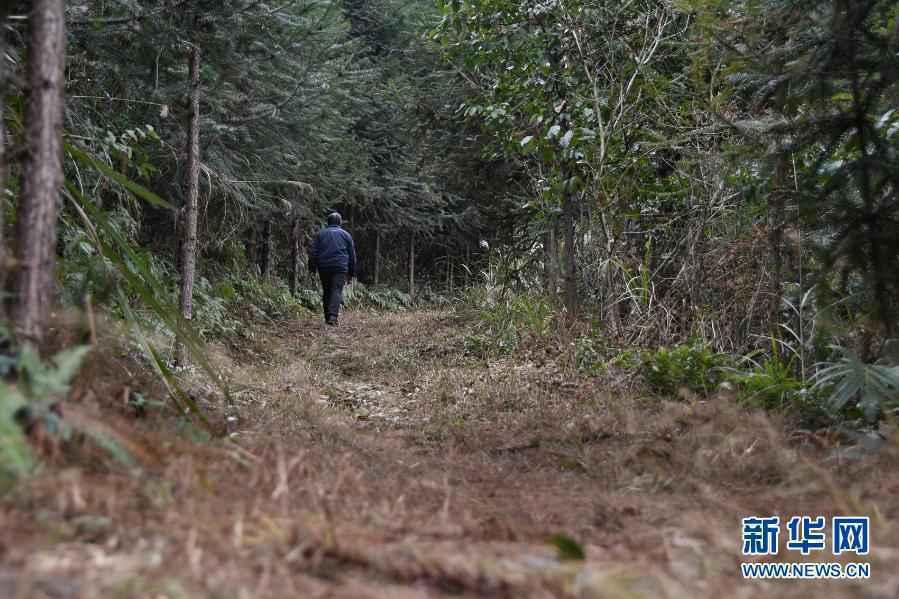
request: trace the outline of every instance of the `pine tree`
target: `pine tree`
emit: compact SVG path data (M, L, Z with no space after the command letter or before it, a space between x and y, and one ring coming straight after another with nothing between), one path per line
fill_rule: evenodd
M19 272L17 289L16 326L24 341L40 342L43 338L52 304L55 278L56 230L57 205L63 180L62 149L64 74L66 43L63 0L34 0L30 15L28 78L29 88L26 117L27 155L18 210L17 231Z
M201 92L200 73L201 51L197 43L192 43L189 50L190 121L188 131L186 186L187 190L185 202L182 211L180 244L181 250L180 262L181 272L180 300L181 316L188 321L193 318L193 295L197 255L197 221L199 186L200 144L200 100ZM186 364L187 358L184 346L179 344L178 363Z
M730 16L727 26L715 29L723 50L735 66L731 80L737 93L759 117L739 125L754 135L773 142L766 156L771 166L772 196L783 196L786 165L795 165L792 195L800 211L804 228L813 232L824 264L818 281L822 290L833 284L832 270L842 271L843 286L857 276L872 314L887 336L896 334L899 279L899 117L894 109L899 98L899 73L895 58L899 43L899 19L895 2L888 0L792 0L788 2L746 0L726 3Z

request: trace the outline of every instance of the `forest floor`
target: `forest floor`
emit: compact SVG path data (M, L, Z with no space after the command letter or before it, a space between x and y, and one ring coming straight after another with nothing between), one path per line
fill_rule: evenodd
M863 460L840 461L831 437L794 431L778 421L737 409L727 397L673 404L610 392L601 378L578 378L540 350L485 362L465 353L465 323L449 312L400 313L347 313L336 330L313 319L260 325L244 332L241 343L213 345L212 357L234 381L239 420L230 439L214 439L158 410L138 419L124 401L137 390L152 396L154 383L120 347L95 351L63 409L121 442L139 464L125 469L91 449L62 447L44 470L0 501L0 597L406 598L421 597L811 597L899 597L899 443ZM740 576L741 516L833 515L839 513L872 517L872 550L864 559L872 565L870 581L745 582ZM184 380L198 400L209 402L215 390L196 372ZM576 546L564 551L550 541L556 534L574 540L586 559L560 559L578 552ZM813 554L808 561L831 562L834 556ZM781 551L779 560L803 560Z

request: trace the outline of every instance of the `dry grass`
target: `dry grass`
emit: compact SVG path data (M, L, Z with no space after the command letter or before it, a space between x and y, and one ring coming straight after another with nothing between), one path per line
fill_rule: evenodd
M899 438L876 457L844 464L828 461L830 441L809 437L790 443L783 422L737 409L725 396L703 403L658 403L609 394L595 381L578 379L551 362L538 366L509 359L484 365L464 355L455 323L439 313L349 314L336 332L313 322L291 322L256 337L268 340L249 352L215 346L214 357L238 385L239 433L231 440L209 440L161 412L136 420L115 397L124 385L158 397L151 379L114 349L94 355L76 390L97 420L115 429L146 454L138 470L127 470L77 440L64 447L62 458L0 502L0 596L45 597L475 597L751 597L774 593L780 597L895 597L899 592ZM741 516L806 514L870 515L873 529L872 580L861 583L748 583L739 578ZM560 562L547 539L555 533L565 533L586 547L586 562ZM196 374L185 381L199 400L212 403L214 390ZM221 418L219 404L209 403L212 416Z

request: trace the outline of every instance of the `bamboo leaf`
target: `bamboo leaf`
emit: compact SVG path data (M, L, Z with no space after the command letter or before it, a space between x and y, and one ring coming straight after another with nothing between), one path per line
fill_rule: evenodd
M174 206L156 194L105 164L97 160L73 144L66 143L64 147L67 152L77 161L81 163L92 167L122 186L137 197L146 201L152 205L159 207L173 210Z
M203 341L189 323L180 314L180 310L157 291L166 286L154 276L148 264L115 227L111 226L103 212L70 183L67 183L68 196L90 220L90 225L93 229L102 231L104 235L95 235L95 242L99 245L98 249L115 267L130 288L139 298L166 326L187 349L193 359L223 393L228 404L233 403L228 386L218 371L208 360ZM179 411L189 410L208 427L208 422L197 404L178 386L173 374L152 346L143 338L142 343L150 356L155 368L167 387ZM128 299L120 285L119 290L120 305L126 317L142 337L141 324L132 312ZM104 240L104 236L110 239L111 243Z

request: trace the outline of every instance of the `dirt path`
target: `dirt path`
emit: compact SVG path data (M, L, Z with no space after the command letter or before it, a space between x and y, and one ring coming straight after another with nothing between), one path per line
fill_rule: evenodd
M787 444L776 424L734 409L725 398L695 405L647 403L601 392L601 381L569 377L553 360L529 354L485 364L465 353L464 328L448 314L420 312L393 314L347 313L336 331L311 320L257 330L253 342L236 353L220 351L216 358L233 374L241 418L233 440L204 442L187 428L174 438L169 427L145 427L140 432L163 456L137 473L94 471L85 467L57 470L28 484L0 513L11 534L0 546L0 596L205 597L677 597L762 596L895 597L899 592L899 504L896 479L873 474L895 470L896 456L889 453L844 476L819 466L824 454L815 445ZM837 511L874 515L878 527L870 560L876 576L865 582L746 583L739 577L741 517L748 514L831 514ZM551 539L558 534L577 542L587 559L569 561ZM15 520L32 513L29 525Z

